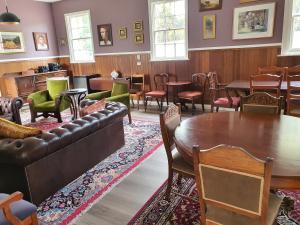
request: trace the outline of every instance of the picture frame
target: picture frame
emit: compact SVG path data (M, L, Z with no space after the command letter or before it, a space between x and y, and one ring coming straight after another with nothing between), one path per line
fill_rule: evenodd
M142 33L135 33L134 35L134 39L136 44L143 44L144 42L144 34Z
M139 21L135 21L134 24L134 30L135 32L139 32L143 31L143 21L141 20Z
M5 54L24 53L25 51L25 46L24 37L22 32L4 31L0 31L0 54Z
M222 0L199 0L199 10L200 12L204 11L217 10L222 9Z
M113 45L112 25L110 24L103 24L101 25L97 25L97 29L99 44L100 47L111 46Z
M214 14L209 14L211 15L207 15L203 16L203 39L215 39L216 37L216 15Z
M240 0L240 4L246 3L250 3L258 1L256 0Z
M127 28L125 27L121 27L119 30L119 39L123 40L127 39Z
M243 39L264 38L272 37L274 30L275 13L276 3L274 2L269 3L247 6L236 8L234 9L233 32L233 40Z
M46 32L33 32L33 37L36 51L49 51L49 46L48 37Z

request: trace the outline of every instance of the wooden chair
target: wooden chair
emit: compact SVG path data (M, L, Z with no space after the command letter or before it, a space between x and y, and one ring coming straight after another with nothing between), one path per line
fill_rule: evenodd
M287 70L287 76L296 75L300 75L300 65L299 65L292 67L288 67Z
M154 75L154 80L155 90L145 93L144 103L145 109L145 113L147 109L148 100L153 98L156 99L160 111L162 111L163 105L163 100L166 99L167 101L167 106L168 104L167 91L167 87L166 83L169 81L169 77L168 74L164 73L160 73L162 74L158 74Z
M297 85L293 82L300 82L300 75L296 75L292 76L288 76L287 79L287 88L288 86L287 95L287 113L288 115L300 117L300 85Z
M167 156L168 162L168 186L166 192L166 199L169 200L170 196L173 179L174 172L179 173L178 181L179 184L182 176L194 177L193 167L184 161L180 154L177 152L173 138L176 127L180 125L181 119L181 107L171 103L167 108L166 112L160 114L160 126L164 144Z
M202 225L272 225L276 219L282 200L274 194L270 194L270 185L272 170L272 159L261 160L254 157L243 149L231 146L221 145L205 151L199 151L199 146L194 146L193 150L194 163L194 167L199 198L201 215L200 219Z
M240 97L231 97L227 89L225 89L226 84L222 84L218 82L218 78L216 73L211 71L208 75L209 87L210 92L211 108L211 112L215 112L214 111L215 106L216 108L217 113L219 111L219 107L228 108L234 108L237 112L240 105ZM225 97L221 97L221 91L225 92L226 96Z
M38 221L36 212L38 208L34 205L26 201L22 200L23 196L24 195L20 192L16 192L10 195L4 194L0 194L0 224L5 224L5 225L9 224L14 225L38 225Z
M139 111L139 105L140 99L144 96L145 92L145 75L143 74L133 74L132 76L131 74L130 91L129 89L130 97L131 101L134 108L134 99L137 99L137 108Z
M192 75L192 83L191 90L189 91L183 91L178 93L178 97L181 103L182 102L188 101L192 103L192 114L194 114L195 108L196 110L195 103L198 99L199 100L201 101L203 113L205 111L204 106L204 96L206 87L207 79L207 74L203 73L197 73Z
M258 70L258 74L267 74L278 75L282 75L284 80L286 80L287 75L287 71L288 67L281 67L273 66L270 66L266 67L259 67Z
M258 92L252 94L248 96L241 97L241 111L244 112L249 112L262 113L280 115L282 107L283 97L277 98L267 93L262 92Z
M281 95L281 90L280 90L283 77L283 75L277 75L265 74L262 74L258 75L254 75L250 77L250 93L252 94L255 92L267 92L277 97L278 99Z

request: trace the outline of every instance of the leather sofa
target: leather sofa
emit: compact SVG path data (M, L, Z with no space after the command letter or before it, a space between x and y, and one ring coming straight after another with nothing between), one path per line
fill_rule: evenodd
M0 118L3 118L19 124L21 124L21 119L19 110L21 109L23 105L23 101L22 99L18 97L14 98L0 97Z
M34 204L38 204L59 190L123 146L125 142L124 138L123 117L127 115L127 107L121 103L116 103L112 102L107 104L105 109L96 112L52 130L48 132L44 132L40 136L21 139L0 139L0 193L12 193L16 191L20 191L24 193L24 198Z

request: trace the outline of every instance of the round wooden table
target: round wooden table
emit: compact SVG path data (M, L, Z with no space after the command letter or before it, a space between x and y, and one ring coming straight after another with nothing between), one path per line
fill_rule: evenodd
M192 153L192 145L199 144L201 149L208 149L221 144L226 144L243 148L256 157L262 159L269 157L274 159L272 174L271 188L300 189L300 118L288 116L277 116L251 113L231 112L220 112L201 115L184 120L181 124L175 131L175 139L180 153L187 162L193 164Z

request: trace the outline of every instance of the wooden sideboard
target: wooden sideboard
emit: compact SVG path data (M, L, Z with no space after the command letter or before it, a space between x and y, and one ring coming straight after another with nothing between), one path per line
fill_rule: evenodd
M68 76L68 71L66 70L61 70L57 71L42 73L33 73L31 74L27 72L11 73L4 74L1 78L1 94L2 96L11 97L17 97L17 96L21 97L25 100L27 99L28 95L36 91L45 90L46 90L46 80L47 78L56 77L64 77Z

